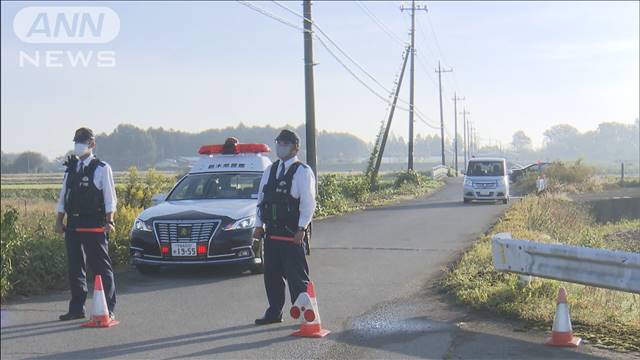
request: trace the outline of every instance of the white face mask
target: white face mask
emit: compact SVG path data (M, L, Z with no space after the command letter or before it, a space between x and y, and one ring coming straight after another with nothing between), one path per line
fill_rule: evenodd
M276 154L278 158L283 159L289 156L292 150L292 145L287 145L277 144L276 147Z
M75 143L74 150L74 154L80 157L85 155L89 153L90 151L89 146L88 144L80 143Z

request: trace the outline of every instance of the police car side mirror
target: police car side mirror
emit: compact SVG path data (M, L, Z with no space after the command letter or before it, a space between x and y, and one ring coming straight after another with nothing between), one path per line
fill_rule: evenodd
M165 193L159 193L161 194L156 194L152 196L151 201L151 205L154 206L159 204L160 203L165 201L167 194Z

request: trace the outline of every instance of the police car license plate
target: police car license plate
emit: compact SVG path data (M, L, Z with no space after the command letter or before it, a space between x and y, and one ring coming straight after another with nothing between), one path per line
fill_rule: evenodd
M172 243L171 246L172 252L172 256L180 257L189 256L195 256L197 255L196 248L196 243Z

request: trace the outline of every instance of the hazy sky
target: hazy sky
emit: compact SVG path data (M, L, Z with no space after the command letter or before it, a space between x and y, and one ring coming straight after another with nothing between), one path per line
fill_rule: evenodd
M2 2L1 135L3 152L37 150L53 158L71 148L73 129L86 124L99 132L110 131L120 123L194 131L233 125L296 125L304 122L303 34L235 2L189 3L185 2L95 3L91 6L108 6L120 16L120 33L111 43L86 45L26 44L15 35L12 21L19 10L34 3ZM514 131L524 130L540 145L543 131L551 125L568 122L584 132L607 120L633 124L639 113L639 2L424 2L430 11L417 13L416 105L434 124L439 122L436 64L439 59L455 72L443 74L445 122L448 134L453 134L453 91L464 97L483 143L498 140L508 144ZM388 105L360 85L316 40L315 44L316 114L318 129L349 132L372 142ZM313 8L313 19L337 44L389 90L401 64L402 46L377 26L355 2L315 2ZM102 68L98 66L50 68L19 65L19 51L30 53L61 50L75 52L115 51L116 67ZM366 6L399 38L408 39L409 15L398 10L402 2L365 2ZM252 2L300 26L302 20L271 2ZM397 110L392 131L407 138L408 112ZM345 60L373 89L384 91L349 62ZM296 12L302 13L301 1L281 2ZM436 132L417 120L415 127L420 134ZM47 6L80 6L84 3L48 2ZM408 100L408 76L400 98Z

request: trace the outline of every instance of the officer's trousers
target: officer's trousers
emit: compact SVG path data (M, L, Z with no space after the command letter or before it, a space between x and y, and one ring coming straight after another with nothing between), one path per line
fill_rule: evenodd
M101 275L108 308L110 312L114 311L116 300L115 284L113 270L111 260L108 253L108 248L107 235L103 232L78 232L76 228L68 226L65 233L65 237L68 265L68 275L72 297L69 306L69 312L74 313L79 313L83 311L88 292L86 276L86 271L87 263L94 275Z
M300 293L305 292L309 278L309 271L307 262L305 256L305 250L303 245L296 245L289 241L272 240L267 233L264 245L264 281L269 304L269 307L265 315L268 318L277 318L282 316L282 310L285 303L285 278L288 285L292 304L294 303Z

